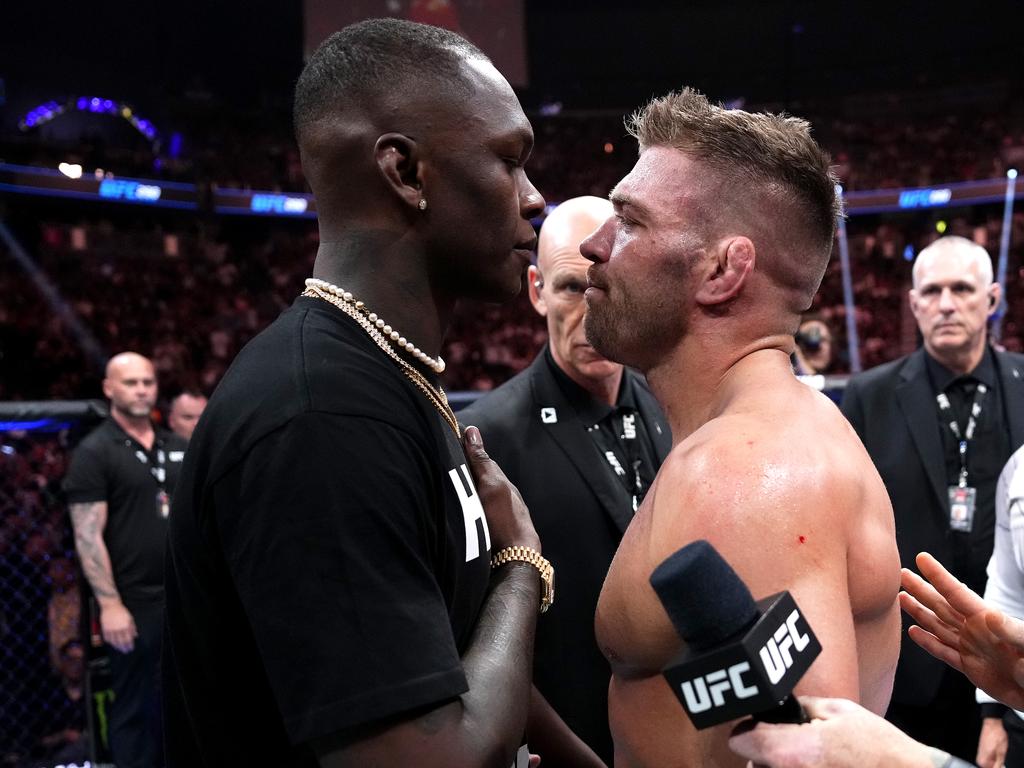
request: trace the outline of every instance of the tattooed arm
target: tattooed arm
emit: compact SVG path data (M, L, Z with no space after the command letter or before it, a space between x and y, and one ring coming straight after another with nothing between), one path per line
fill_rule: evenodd
M125 653L131 651L137 633L133 618L122 602L114 581L110 557L103 538L103 533L107 519L107 505L105 501L70 504L69 508L75 534L75 543L84 573L91 586L100 608L100 623L104 640L114 648Z

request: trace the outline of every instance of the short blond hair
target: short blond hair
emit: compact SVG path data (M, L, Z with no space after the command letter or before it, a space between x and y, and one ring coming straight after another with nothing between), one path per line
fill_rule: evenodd
M690 87L654 99L627 119L627 131L639 141L641 151L650 147L670 147L686 153L713 169L738 198L757 206L774 205L787 207L802 225L802 239L807 247L803 272L811 295L816 291L829 259L842 206L829 154L811 137L811 125L805 120L781 114L753 113L712 104L704 95Z

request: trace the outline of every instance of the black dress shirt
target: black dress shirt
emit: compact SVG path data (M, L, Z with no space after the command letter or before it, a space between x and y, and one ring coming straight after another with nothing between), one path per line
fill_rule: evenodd
M926 353L925 358L933 393L945 392L961 432L964 436L979 382L988 388L980 403L981 409L972 439L968 443L966 458L967 470L967 485L977 490L973 533L969 534L950 531L948 535L954 538L957 561L967 560L969 541L992 540L994 532L996 486L999 475L1010 456L1011 443L1002 390L994 356L987 346L983 358L975 369L968 374L958 376ZM936 409L944 452L947 483L951 487L958 484L961 467L959 442L948 425L950 414L940 412L936 404Z
M634 509L639 506L655 477L658 464L654 447L640 414L632 384L628 377L623 375L615 407L596 399L586 390L570 378L555 362L548 346L545 350L545 360L560 388L584 425L611 470L634 500Z

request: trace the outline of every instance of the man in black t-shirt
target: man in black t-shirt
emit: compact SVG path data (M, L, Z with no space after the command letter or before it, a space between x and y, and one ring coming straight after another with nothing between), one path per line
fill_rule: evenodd
M518 292L535 238L530 221L544 205L522 169L532 146L531 129L510 86L476 48L452 32L396 20L371 20L334 34L313 54L297 84L294 119L305 172L316 197L321 243L306 293L240 353L213 396L192 439L170 525L164 671L167 754L169 765L505 765L526 760L522 745L529 694L533 636L538 608L550 604L550 570L522 500L486 455L475 428L462 435L436 377L444 365L436 356L457 298L508 299Z
M99 606L102 635L108 646L114 694L109 727L111 748L119 768L156 766L162 763L160 746L159 667L163 606L163 561L171 499L187 444L182 438L154 426L149 417L158 395L153 363L136 353L126 352L114 356L108 364L102 390L110 401L110 417L85 438L76 449L64 482L81 566Z

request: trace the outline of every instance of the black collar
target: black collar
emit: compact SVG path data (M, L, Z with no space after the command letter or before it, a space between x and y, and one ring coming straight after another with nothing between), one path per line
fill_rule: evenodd
M550 345L544 347L544 359L553 377L564 395L579 417L587 427L597 424L620 409L638 410L632 382L624 368L615 407L611 406L595 398L585 389L569 377L556 363L550 350Z
M99 428L104 430L107 437L115 442L121 443L126 440L131 440L133 444L138 442L135 438L131 437L112 416L108 416L101 424ZM154 435L154 447L164 445L167 432L157 425L153 423Z
M933 357L925 349L925 359L929 377L933 386L933 390L937 393L945 391L952 382L957 379L970 377L984 384L990 389L996 388L998 379L991 347L986 344L984 353L981 360L974 370L964 376L954 373Z

